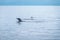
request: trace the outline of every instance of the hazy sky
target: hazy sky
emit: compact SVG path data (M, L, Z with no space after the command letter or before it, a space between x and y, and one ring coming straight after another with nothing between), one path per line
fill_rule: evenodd
M60 5L60 0L0 0L0 5Z

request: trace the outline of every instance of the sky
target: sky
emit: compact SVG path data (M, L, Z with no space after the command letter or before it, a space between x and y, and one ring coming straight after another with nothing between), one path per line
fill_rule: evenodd
M60 0L0 0L0 5L60 5Z

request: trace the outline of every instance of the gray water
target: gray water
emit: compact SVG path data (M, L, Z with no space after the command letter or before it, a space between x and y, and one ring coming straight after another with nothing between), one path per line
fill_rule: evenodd
M0 40L60 40L60 14L59 16L60 10L60 6L0 6ZM25 22L17 23L17 18L16 20L17 17L21 18L23 21L27 21ZM34 20L23 20L26 19L30 19L31 16L35 17L34 18ZM29 22L28 23L28 21L29 21Z

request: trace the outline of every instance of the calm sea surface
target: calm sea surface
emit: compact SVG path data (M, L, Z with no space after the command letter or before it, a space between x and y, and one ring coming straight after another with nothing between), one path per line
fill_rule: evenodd
M60 40L60 6L35 6L37 7L33 6L15 6L17 7L13 6L0 6L0 40ZM16 20L17 17L21 18L23 21L27 21L25 22L17 23L17 18ZM31 16L35 17L33 19L35 20L23 20L26 19L30 19ZM28 21L29 21L29 22L28 23Z

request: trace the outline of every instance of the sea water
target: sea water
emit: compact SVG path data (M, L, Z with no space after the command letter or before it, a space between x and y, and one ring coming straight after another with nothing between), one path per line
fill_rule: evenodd
M0 40L60 40L60 6L0 6ZM18 20L15 18L20 18L24 21L25 21L27 22L24 22L17 23ZM30 18L32 15L34 20L29 20L31 21L28 20L23 20L26 19L30 19ZM28 23L27 21L29 21ZM37 21L38 21L38 22L37 23Z

